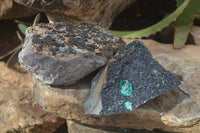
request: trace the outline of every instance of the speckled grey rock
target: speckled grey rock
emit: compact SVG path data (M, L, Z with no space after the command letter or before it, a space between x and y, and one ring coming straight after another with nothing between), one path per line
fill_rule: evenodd
M90 73L94 71L100 67L106 64L108 60L112 57L119 47L125 44L121 39L113 35L108 31L99 26L94 24L83 23L77 24L73 23L69 23L59 22L61 23L49 24L40 24L27 28L25 42L22 50L19 54L19 61L22 67L27 71L35 76L46 84L57 85L69 85L74 83Z
M91 92L90 96L84 104L85 114L109 115L121 113L133 111L136 108L147 102L147 101L165 93L170 90L174 89L180 85L180 81L172 74L168 71L163 68L156 60L154 60L150 52L141 41L135 41L123 47L121 47L114 59L111 59L108 64L103 71L98 74L94 79L92 83Z

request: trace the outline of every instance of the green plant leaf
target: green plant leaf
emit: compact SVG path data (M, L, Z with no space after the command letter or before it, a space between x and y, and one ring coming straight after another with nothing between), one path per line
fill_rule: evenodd
M32 25L32 23L22 21L18 20L15 20L15 23L22 24L26 25L27 27Z
M180 25L191 22L194 17L200 13L200 0L190 0L190 1L185 10L180 14L176 20L177 21L175 21L169 26L172 27L178 26Z
M193 18L199 15L200 11L200 0L190 0L189 4L188 5L181 15L177 18L178 19L169 26L171 27L175 27L174 45L174 48L182 48L187 40L190 30L191 27L193 22Z
M138 38L150 35L157 32L162 30L162 29L166 27L171 23L176 20L176 19L186 7L190 1L191 0L185 0L174 12L164 19L156 24L153 25L147 28L141 30L135 31L111 31L111 33L121 37L132 38Z
M19 23L18 26L19 30L25 35L26 30L27 26L21 23Z
M177 49L184 47L184 45L187 40L192 24L192 20L191 22L186 23L179 26L176 26L175 29L174 44L174 48L178 48Z
M21 33L22 32L25 36L25 32L27 27L32 25L32 23L30 23L18 20L15 20L15 23L18 23L18 27Z
M80 23L82 21L72 18L71 19L72 21L76 23Z
M184 1L185 0L176 0L176 4L178 8Z

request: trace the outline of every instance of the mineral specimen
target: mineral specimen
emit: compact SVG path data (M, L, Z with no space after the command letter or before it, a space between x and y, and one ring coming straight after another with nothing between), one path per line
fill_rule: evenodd
M107 30L95 24L82 23L78 24L66 22L58 22L60 23L48 24L43 23L27 28L25 42L22 50L19 54L19 61L22 68L36 76L40 80L47 84L56 85L69 85L74 83L85 76L94 71L100 67L106 64L113 55L113 53L116 53L119 47L125 44L121 39L113 35Z
M180 81L172 74L168 71L163 68L156 60L154 60L151 54L142 42L138 41L134 41L126 46L124 46L119 50L114 58L110 60L106 67L99 72L92 82L91 90L90 95L84 104L85 114L108 115L116 114L120 113L129 112L133 110L143 104L147 102L147 101L165 93L166 92L176 88L180 85Z

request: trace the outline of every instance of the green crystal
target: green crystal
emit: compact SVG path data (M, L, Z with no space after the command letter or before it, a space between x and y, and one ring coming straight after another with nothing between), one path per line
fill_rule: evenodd
M121 90L121 94L125 96L130 96L132 93L132 87L131 83L127 80L124 80L120 82L120 86L122 89Z
M128 101L125 103L126 110L127 109L129 110L132 111L132 103Z

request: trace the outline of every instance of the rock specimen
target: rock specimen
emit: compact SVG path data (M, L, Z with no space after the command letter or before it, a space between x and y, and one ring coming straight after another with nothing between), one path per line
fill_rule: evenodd
M67 16L78 19L84 21L93 23L97 23L107 28L111 25L114 18L120 13L128 6L136 1L137 0L125 0L127 1L121 0L16 0L14 1L18 3L37 10L40 11L48 13L48 15L53 15L53 18L58 18L62 17Z
M195 44L200 46L200 26L192 26L190 33L193 37L194 42Z
M34 75L46 84L57 85L67 85L72 84L107 63L107 62L113 55L117 51L120 46L124 45L124 42L119 38L113 35L108 31L97 25L90 24L86 23L74 24L76 23L69 23L59 22L61 23L49 24L39 24L35 26L27 28L25 42L22 50L19 54L19 60L21 67Z
M138 41L135 41L123 47L122 46L113 60L112 58L103 71L98 74L93 80L92 85L91 93L88 99L84 104L85 114L109 115L127 112L132 111L136 108L145 103L149 100L161 95L170 90L174 89L180 85L180 81L172 74L168 71L163 68L158 62L154 60L151 54L142 42Z

